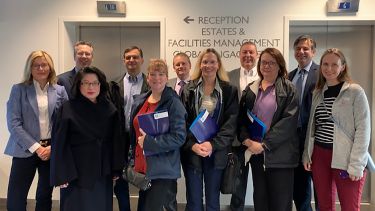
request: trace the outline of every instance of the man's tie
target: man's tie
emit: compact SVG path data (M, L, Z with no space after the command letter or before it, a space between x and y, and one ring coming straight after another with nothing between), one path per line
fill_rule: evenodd
M178 94L180 96L182 92L182 90L183 90L186 83L185 82L181 80L178 84L180 87Z
M129 75L129 82L132 83L136 83L137 82L137 78L138 77L134 76Z
M301 108L303 95L303 83L305 74L305 70L303 69L301 69L297 80L296 83L296 87L299 97L299 106L301 110ZM299 115L297 127L301 127L302 123L302 113L300 109Z
M302 103L303 93L302 94L303 88L303 83L305 74L305 70L303 69L301 69L299 75L299 76L296 82L296 86L299 97L299 105L303 104Z

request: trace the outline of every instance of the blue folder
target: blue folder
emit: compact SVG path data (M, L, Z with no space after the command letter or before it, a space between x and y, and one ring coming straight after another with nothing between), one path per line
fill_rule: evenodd
M168 111L164 110L163 110L161 111L160 111L144 114L138 116L139 127L148 135L155 136L169 132L169 122Z
M247 113L248 118L250 122L249 129L250 139L256 141L261 142L263 139L267 129L267 126L257 117L252 112L248 110Z
M217 125L215 120L210 116L208 110L203 110L205 111L200 112L189 128L189 129L193 134L199 143L201 143L205 141L210 140L216 135L219 129Z

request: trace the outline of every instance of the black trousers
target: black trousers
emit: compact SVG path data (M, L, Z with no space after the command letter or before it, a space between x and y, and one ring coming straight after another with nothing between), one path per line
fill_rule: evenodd
M26 158L19 158L13 157L9 180L8 190L7 197L7 211L26 211L27 200L27 196L31 185L35 175L36 171L38 171L38 181L36 195L36 211L50 211L52 204L52 195L53 187L50 186L50 161L42 161L35 153L33 156Z
M293 198L295 206L297 211L311 211L313 210L311 204L312 190L311 185L312 177L311 172L305 170L302 163L302 155L304 150L304 146L306 134L306 131L304 127L304 129L298 128L297 130L300 142L300 162L299 166L295 168L294 173L294 189ZM316 211L318 211L317 198L314 190L314 192L316 205Z
M119 211L130 211L130 202L129 185L127 181L126 181L121 177L115 181L114 189L113 190L115 194L118 201Z
M164 210L164 206L168 203L174 190L177 190L177 179L155 179L151 181L151 188L145 191L139 191L139 197L137 210L140 211L162 211ZM174 195L175 199L176 195Z
M250 160L252 170L254 193L253 195L255 211L291 211L292 209L293 188L294 172L294 168L263 168L263 155L253 155Z
M312 197L311 190L311 172L306 171L301 163L294 171L294 187L293 198L297 211L312 211L311 202L311 195Z

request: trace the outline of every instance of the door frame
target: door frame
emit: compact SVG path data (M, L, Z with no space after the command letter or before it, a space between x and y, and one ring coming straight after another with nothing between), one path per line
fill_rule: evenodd
M143 26L141 27L150 26L154 27L156 26L160 27L160 57L165 60L166 54L166 48L165 21L166 23L165 17L141 17L125 18L92 17L59 17L58 30L58 68L57 75L67 70L71 69L74 65L74 44L78 41L79 37L79 30L80 26L117 26L121 27L132 26Z
M371 26L373 31L372 36L373 43L372 44L372 51L375 56L375 17L361 18L359 19L355 17L342 17L338 16L326 17L314 17L292 16L284 16L283 41L284 41L283 50L284 58L288 58L289 63L289 32L290 26L299 26L297 25L307 26L311 25L316 26L345 26L362 25ZM374 209L375 205L375 179L369 171L366 177L371 179L370 184L370 204L362 204L362 206L368 206ZM372 113L371 120L372 130L375 131L375 91L373 91L371 96L372 100L372 104L371 109ZM375 59L373 59L372 64L373 75L372 82L372 90L375 90ZM373 158L375 158L375 143L373 142L370 147L369 151ZM374 132L371 135L371 140L375 141L375 134Z

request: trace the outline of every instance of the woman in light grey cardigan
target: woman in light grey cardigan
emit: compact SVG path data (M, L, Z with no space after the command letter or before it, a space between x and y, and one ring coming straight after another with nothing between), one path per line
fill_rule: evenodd
M319 78L314 92L303 157L303 162L305 169L312 172L319 203L319 209L322 211L335 209L335 203L336 189L338 194L342 210L360 210L360 202L366 175L365 169L368 159L368 149L370 141L370 134L371 130L369 105L364 91L359 85L352 82L348 74L348 67L343 53L339 49L333 48L325 51L321 59L320 64Z

